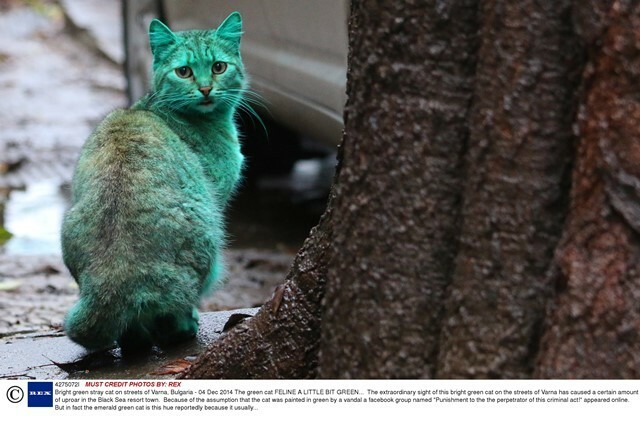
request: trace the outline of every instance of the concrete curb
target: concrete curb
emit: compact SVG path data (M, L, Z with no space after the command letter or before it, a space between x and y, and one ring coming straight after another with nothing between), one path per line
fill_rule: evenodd
M54 331L17 338L13 338L0 345L0 379L146 379L175 378L174 374L162 375L151 374L167 364L177 359L193 360L196 356L205 350L209 344L221 335L224 326L232 314L242 314L255 315L259 308L249 308L228 311L205 313L200 315L200 329L196 339L167 350L153 349L151 355L133 359L126 359L122 357L118 348L103 352L89 353L83 348L70 340L61 332Z

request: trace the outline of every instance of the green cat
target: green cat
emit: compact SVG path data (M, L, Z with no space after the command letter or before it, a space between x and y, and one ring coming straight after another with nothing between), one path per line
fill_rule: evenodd
M223 211L239 180L244 162L233 117L237 108L242 107L247 85L240 53L242 22L239 13L233 12L216 30L173 32L158 20L151 22L149 34L153 60L152 91L127 110L117 110L108 115L86 142L76 166L72 188L72 203L64 218L62 229L63 259L79 286L80 298L65 317L65 331L71 339L89 349L107 348L117 342L125 352L147 350L154 344L162 346L194 337L198 329L197 301L221 278L223 270L221 251L224 245Z

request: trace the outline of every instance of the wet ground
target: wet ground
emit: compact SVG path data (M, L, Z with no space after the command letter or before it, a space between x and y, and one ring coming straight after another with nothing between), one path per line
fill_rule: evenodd
M0 0L0 172L0 341L5 353L21 353L32 348L24 342L40 341L45 338L66 344L67 357L73 355L73 349L59 331L66 311L77 298L78 288L61 261L59 239L60 222L69 198L69 186L76 157L82 144L95 125L112 109L126 106L125 81L122 69L123 52L119 30L120 20L119 2L95 0L26 1ZM323 189L327 166L316 160L301 160L294 166L294 176L259 179L243 190L233 203L229 217L230 248L227 253L228 276L224 286L201 304L204 312L256 307L264 302L284 279L295 253L318 218L322 207L311 207L308 200L299 201L307 192ZM4 361L0 366L0 377L16 375L13 369L9 370ZM36 367L41 363L22 360L23 368ZM67 375L49 371L48 378Z
M229 321L238 321L238 325L257 312L257 308L201 314L200 329L196 338L191 341L163 350L154 347L148 356L139 357L123 356L118 348L88 354L83 348L75 344L60 331L46 331L26 335L0 343L0 379L102 379L159 378L172 377L190 365L200 352L206 349L207 345L229 329ZM243 329L240 325L234 329Z

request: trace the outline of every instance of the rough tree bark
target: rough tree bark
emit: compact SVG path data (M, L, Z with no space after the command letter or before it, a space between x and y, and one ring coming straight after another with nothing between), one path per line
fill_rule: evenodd
M549 294L545 277L554 248L559 239L566 210L572 143L572 130L576 89L582 64L576 37L573 33L570 12L570 0L547 2L528 0L514 2L482 1L479 60L475 84L476 88L472 113L460 248L446 306L447 310L441 338L438 376L444 378L493 377L519 378L531 376L541 322Z
M570 211L561 244L556 254L558 275L555 281L557 299L550 310L535 376L547 378L638 378L640 373L640 236L640 101L640 6L637 2L615 1L606 13L592 13L603 10L603 5L591 1L580 4L581 16L592 19L580 22L581 34L590 47L590 58L584 80L584 97L579 114L579 146L573 177Z
M402 378L433 377L445 292L453 270L463 177L463 155L468 134L466 122L473 89L477 29L475 0L451 2L354 2L350 67L349 103L346 113L343 165L335 190L333 234L328 272L320 351L320 376L331 378Z
M182 376L186 377L273 378L329 377L334 378L499 377L506 378L639 377L640 365L640 157L640 6L629 0L584 1L430 0L407 2L352 1L348 90L344 135L337 172L327 211L297 256L286 282L252 319L224 335Z
M319 225L314 228L302 248L298 253L285 283L277 288L270 300L266 302L255 316L248 321L236 327L208 348L190 368L181 375L182 378L230 378L234 379L283 378L314 378L317 372L317 354L321 316L321 300L324 294L328 244L332 234L330 221L333 215L330 204Z

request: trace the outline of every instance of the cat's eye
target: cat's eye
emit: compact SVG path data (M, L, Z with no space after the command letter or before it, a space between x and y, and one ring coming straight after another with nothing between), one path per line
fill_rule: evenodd
M183 67L176 68L175 71L176 75L181 78L187 78L191 77L193 73L191 68L187 66L181 66Z
M212 67L212 72L215 74L221 74L225 72L227 68L227 63L218 61L219 62L215 62Z

